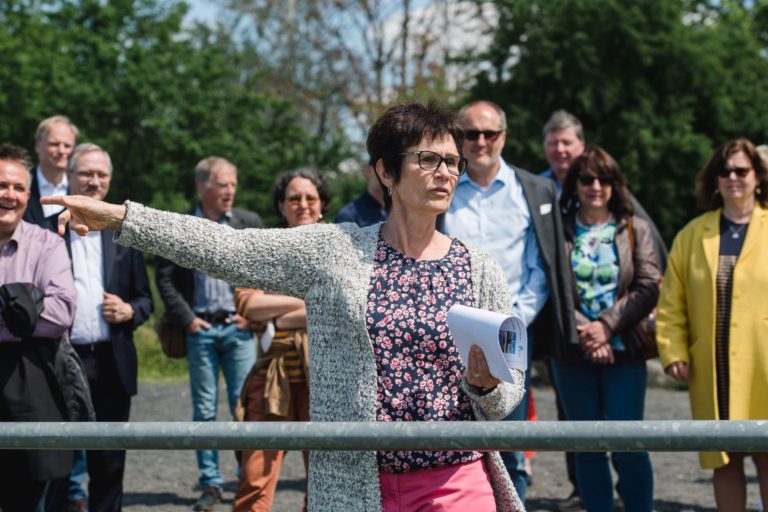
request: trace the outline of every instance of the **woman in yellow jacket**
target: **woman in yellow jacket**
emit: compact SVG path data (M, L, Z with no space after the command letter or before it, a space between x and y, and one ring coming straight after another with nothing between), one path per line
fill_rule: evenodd
M768 266L768 167L749 140L739 139L727 143L718 148L697 177L697 199L706 212L692 221L678 233L673 244L658 307L657 337L662 364L673 379L689 383L693 419L743 420L768 419ZM701 467L714 469L713 482L716 503L719 511L744 510L746 506L746 487L742 453L706 452L700 454ZM768 453L755 453L753 457L757 468L762 502L768 504Z

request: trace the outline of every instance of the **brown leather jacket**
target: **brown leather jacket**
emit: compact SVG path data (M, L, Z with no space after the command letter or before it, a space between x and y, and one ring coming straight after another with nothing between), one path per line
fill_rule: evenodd
M652 230L648 222L641 218L633 216L618 221L615 239L619 262L619 279L616 303L601 314L599 319L609 327L612 335L619 334L629 350L639 345L633 338L637 336L636 326L652 312L658 300L660 282L662 277L654 244ZM566 241L566 249L568 261L571 257L575 227L575 216L569 215L563 218ZM575 277L571 272L571 277L574 281L572 288L576 307L575 313L577 325L585 324L591 321L577 309L580 302L575 284ZM569 358L580 357L580 348L574 345L569 351ZM638 354L630 353L630 357L642 357Z

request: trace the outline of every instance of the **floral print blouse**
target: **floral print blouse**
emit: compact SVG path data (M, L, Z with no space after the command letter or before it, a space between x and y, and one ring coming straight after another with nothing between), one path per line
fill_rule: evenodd
M470 258L466 246L454 239L446 256L438 260L416 260L400 253L380 238L377 248L368 296L366 322L377 365L377 421L468 421L475 420L469 398L460 387L464 368L446 322L447 311L454 304L473 305ZM477 451L398 451L377 453L379 468L383 472L400 473L473 461L482 455Z
M583 314L592 320L598 319L601 314L615 304L617 296L619 279L619 262L617 249L615 241L617 226L614 221L593 225L582 224L577 218L571 262L575 278L576 286L580 301L578 307ZM614 350L625 351L626 348L619 335L615 335L608 341Z

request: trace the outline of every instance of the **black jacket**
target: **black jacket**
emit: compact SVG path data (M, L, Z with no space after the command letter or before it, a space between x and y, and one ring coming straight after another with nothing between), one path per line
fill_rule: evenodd
M185 327L194 320L195 315L192 309L195 291L195 281L194 270L182 267L158 255L155 259L156 279L157 288L165 306L167 314L171 322L181 328ZM229 224L233 229L261 228L261 220L257 213L234 208ZM190 215L195 213L191 210Z
M113 239L114 232L110 228L101 232L104 280L103 287L106 292L116 295L132 306L134 313L133 320L119 324L110 324L110 339L114 357L124 391L131 397L137 393L138 362L136 349L133 340L133 332L148 319L154 307L150 286L143 254L137 250L117 245ZM72 251L68 232L65 239L70 256Z
M549 290L549 299L530 327L533 340L533 357L538 358L546 356L558 357L565 354L569 343L578 341L574 311L573 295L570 276L571 272L565 249L565 239L563 225L554 185L552 181L535 175L525 170L513 167L517 176L521 183L531 215L531 219L539 248L540 255ZM551 203L551 212L547 212L541 207Z
M30 192L31 192L27 207L23 215L23 220L50 230L56 232L57 228L58 214L53 215L49 217L45 217L40 199L41 197L36 174L33 170L33 178Z

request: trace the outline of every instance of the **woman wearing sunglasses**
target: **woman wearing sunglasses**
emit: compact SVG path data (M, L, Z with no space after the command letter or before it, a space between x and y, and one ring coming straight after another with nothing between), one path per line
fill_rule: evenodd
M637 327L650 313L656 304L660 275L651 229L647 222L634 216L624 177L616 161L599 146L590 146L571 164L564 184L561 202L567 249L572 267L579 344L570 347L566 356L551 363L567 419L572 421L619 420L643 420L646 379L646 368ZM619 478L617 489L627 512L648 512L652 511L653 477L648 452L617 452L610 455ZM590 512L610 512L614 510L612 479L606 452L590 452L575 454L576 479L584 506Z
M251 288L240 288L236 290L237 313L250 321L259 338L256 362L245 380L238 405L238 418L247 421L310 421L309 412L307 315L304 300L290 296L270 293ZM273 206L280 219L280 227L291 228L320 222L331 200L330 190L321 175L308 167L282 172L276 180L273 192ZM233 512L245 512L271 509L285 450L247 450L240 453L241 472L233 507ZM308 465L308 452L304 452L305 469Z
M719 146L696 178L697 200L706 211L681 230L674 240L659 304L657 320L657 338L661 360L667 373L675 380L688 382L693 419L740 420L768 419L768 292L768 209L768 167L751 142L745 139L737 139ZM745 453L707 452L699 454L702 468L714 469L713 486L717 506L720 511L746 510ZM752 457L756 465L762 502L768 504L768 453L753 453Z
M334 225L316 224L289 229L239 231L131 203L116 206L80 197L58 197L47 201L67 206L73 228L81 233L110 226L120 232L119 243L162 254L183 265L200 269L233 283L297 297L306 303L310 358L310 411L312 421L451 421L502 420L523 397L524 372L513 370L514 384L499 381L490 373L480 348L473 346L464 365L445 321L448 308L456 303L509 314L512 307L503 272L496 261L486 254L436 231L436 217L447 210L458 180L467 163L461 154L463 132L457 116L432 104L409 103L391 108L371 127L367 140L368 157L383 187L389 218L385 223L362 228L350 223ZM313 511L474 510L524 510L497 451L312 451L309 464L309 509Z

